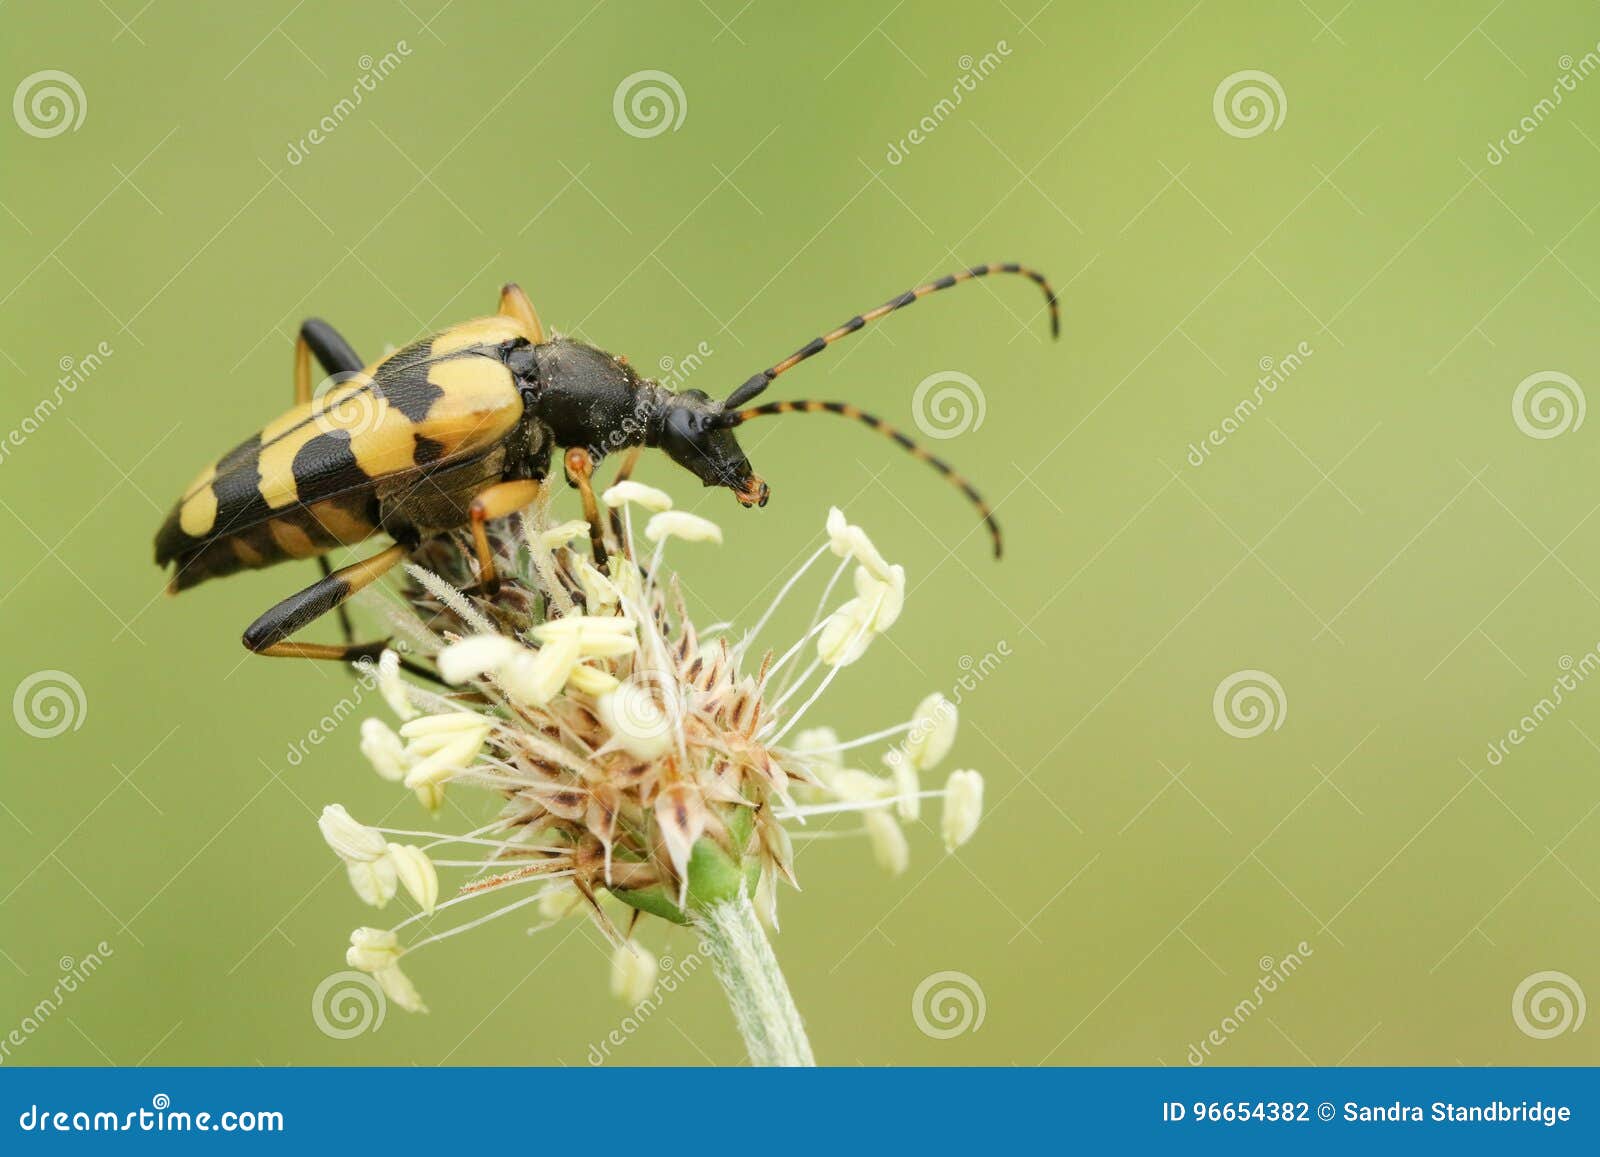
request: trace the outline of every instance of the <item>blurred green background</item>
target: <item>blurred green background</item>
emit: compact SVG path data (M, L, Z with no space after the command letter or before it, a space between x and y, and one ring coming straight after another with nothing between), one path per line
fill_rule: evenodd
M312 823L326 801L378 816L395 800L358 755L352 722L295 767L287 753L351 687L337 668L246 658L236 638L256 613L314 577L307 563L240 577L168 601L150 557L152 532L193 471L288 403L293 329L308 314L332 319L366 355L491 308L500 282L520 279L549 324L653 366L709 347L691 382L720 394L823 329L929 276L988 259L1036 263L1061 287L1065 332L1053 345L1033 287L1000 277L920 304L783 379L775 396L853 399L912 431L917 384L952 370L978 383L983 422L934 444L994 498L1010 542L1000 565L957 495L870 433L823 416L750 426L745 442L775 497L755 514L652 459L642 475L727 527L727 546L678 556L701 620L755 616L837 502L912 576L907 613L818 711L846 736L894 722L989 652L1011 652L966 699L953 765L985 772L990 806L975 842L946 858L933 829L915 832L909 873L885 877L862 841L811 845L777 945L822 1060L842 1064L1179 1064L1303 940L1302 967L1212 1051L1215 1063L1595 1063L1600 1023L1577 1023L1576 1001L1600 994L1600 680L1580 681L1600 637L1600 420L1514 418L1518 383L1551 372L1569 400L1600 385L1600 128L1599 27L1591 4L1163 3L674 4L398 2L233 4L11 1L0 10L0 73L8 89L53 68L80 86L83 123L47 137L25 100L0 130L0 427L14 434L0 463L0 691L59 670L83 688L69 728L50 739L0 727L0 1035L51 994L64 958L113 953L5 1063L586 1063L590 1047L621 1021L599 936L577 922L530 939L515 918L432 949L407 967L434 1009L345 1042L317 1031L309 1003L367 913L351 895ZM611 1054L616 1063L739 1063L743 1053L712 979L700 973ZM944 1040L918 1030L912 994L943 970L982 990L983 1022ZM618 86L645 69L676 80L681 124L640 137L613 114ZM1240 670L1273 677L1275 728L1240 739L1218 724L1213 694ZM1233 126L1217 87L1245 69L1271 74L1272 124ZM1195 466L1189 455L1301 343L1300 363ZM1576 690L1494 764L1486 750L1546 698L1568 663ZM1573 1012L1514 993L1553 970ZM680 958L688 935L657 926L645 943ZM386 71L354 110L332 111L375 70ZM800 599L772 637L790 639L811 608ZM1526 116L1534 130L1489 154Z

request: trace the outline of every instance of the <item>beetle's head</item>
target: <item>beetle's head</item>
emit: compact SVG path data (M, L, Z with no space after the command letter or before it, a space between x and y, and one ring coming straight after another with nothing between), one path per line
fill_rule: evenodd
M707 486L728 487L743 506L765 506L770 488L754 472L731 427L723 419L723 405L710 399L703 391L691 389L668 396L662 404L659 432L659 445L675 462L695 475Z

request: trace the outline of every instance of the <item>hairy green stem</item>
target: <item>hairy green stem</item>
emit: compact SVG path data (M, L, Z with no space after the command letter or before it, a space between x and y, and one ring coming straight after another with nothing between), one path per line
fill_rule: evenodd
M726 993L753 1066L815 1066L815 1062L800 1016L750 898L741 891L735 898L715 902L695 913L695 922L715 972Z

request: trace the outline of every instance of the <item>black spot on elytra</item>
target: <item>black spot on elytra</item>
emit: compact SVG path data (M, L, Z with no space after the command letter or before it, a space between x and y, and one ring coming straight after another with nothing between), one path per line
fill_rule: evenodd
M301 501L314 500L316 495L334 492L360 485L370 479L357 462L351 448L349 431L337 430L317 434L306 442L295 455L291 470L301 489Z
M237 447L219 461L216 474L211 484L217 499L217 513L212 529L212 536L228 533L231 527L248 525L267 516L269 508L260 491L261 476L259 468L260 439L258 434Z
M445 452L444 444L420 434L414 434L414 441L413 460L416 465L428 465L438 460Z
M258 459L261 446L261 436L258 432L232 449L218 461L215 472L219 476L249 465Z
M445 393L442 389L427 380L427 362L392 373L383 372L388 367L380 368L375 387L384 399L413 423L419 423L425 419L432 406Z

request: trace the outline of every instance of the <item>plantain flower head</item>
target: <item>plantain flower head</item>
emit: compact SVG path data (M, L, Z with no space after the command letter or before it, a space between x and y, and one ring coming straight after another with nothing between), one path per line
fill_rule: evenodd
M492 541L505 583L493 600L478 594L471 550L435 541L417 552L403 606L383 605L414 659L431 658L445 687L405 681L397 660L379 659L384 697L401 720L397 731L376 718L362 724L360 749L381 777L412 791L426 808L439 811L448 788L454 811L470 812L469 790L489 803L479 822L453 831L364 825L335 803L318 820L326 843L344 863L359 899L380 909L403 893L412 913L390 929L358 928L346 960L375 977L392 1000L408 1009L423 1006L399 959L477 924L525 908L539 928L584 912L612 943L611 985L623 999L642 999L656 981L655 957L634 938L646 915L677 925L731 897L754 896L767 923L776 925L778 882L796 883L796 847L817 836L860 835L883 870L905 872L923 798L946 800L939 832L952 850L972 837L982 805L978 773L958 771L943 790L923 791L917 777L947 755L955 739L956 711L942 695L929 695L903 722L849 741L823 725L800 726L842 671L862 659L902 613L906 575L836 509L829 514L826 539L784 583L775 601L750 629L696 626L667 555L688 550L701 560L723 537L716 523L678 510L662 491L625 481L602 494L607 559L591 560L589 527L583 521L548 525L538 509L496 526ZM790 646L758 647L763 628L814 566L831 553L838 561L807 628ZM875 745L885 773L866 771L858 753ZM640 541L633 538L632 507L650 514ZM854 594L841 600L833 592L848 573Z

